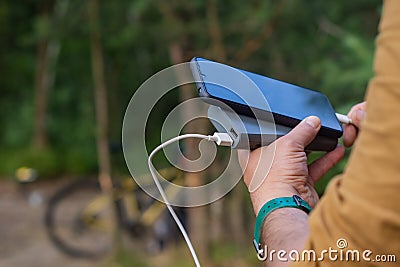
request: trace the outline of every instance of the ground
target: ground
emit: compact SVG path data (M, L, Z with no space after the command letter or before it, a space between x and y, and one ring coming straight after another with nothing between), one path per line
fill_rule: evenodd
M69 178L64 178L53 181L35 182L25 185L21 185L9 179L0 179L0 267L65 267L69 266L80 267L138 266L175 266L175 262L184 262L178 266L192 266L192 261L186 247L182 246L180 249L172 248L168 249L162 253L155 255L144 255L140 253L142 259L146 259L147 264L136 258L131 242L124 240L125 251L126 255L120 255L116 258L111 257L106 257L101 260L94 260L77 259L63 254L51 243L47 235L44 222L44 216L48 199L60 188L69 182ZM64 214L68 217L69 207L65 207ZM79 200L68 202L75 206ZM179 254L179 260L176 258Z
M9 180L0 180L0 235L1 239L0 246L0 267L23 267L27 266L32 267L49 267L60 266L89 267L102 266L101 262L97 262L75 259L64 255L57 250L50 242L46 234L43 219L47 199L61 184L66 182L65 179L55 182L41 182L38 184L22 187Z
M44 219L44 215L48 199L54 192L65 184L69 182L68 178L52 181L36 182L23 186L19 185L12 180L0 179L0 267L66 267L72 266L77 267L142 266L163 266L168 267L185 266L194 266L188 250L183 242L176 247L172 246L168 247L164 252L154 255L139 253L139 255L134 253L135 251L129 243L125 244L125 251L126 255L120 255L115 258L110 257L102 260L93 261L71 258L58 251L50 241L45 230ZM235 257L235 250L230 250L231 245L221 248L213 254L218 255L225 255L223 258L215 256L215 263L208 262L206 266L221 267L229 266L232 267L243 267L254 266L254 261L247 262L247 250L239 258ZM251 258L255 259L253 248L249 245L251 253ZM136 257L140 255L141 260L146 259L146 264ZM65 210L65 216L68 216L68 207ZM228 255L224 251L228 248Z

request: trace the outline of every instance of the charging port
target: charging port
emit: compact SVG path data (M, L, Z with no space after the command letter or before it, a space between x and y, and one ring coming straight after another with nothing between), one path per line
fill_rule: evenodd
M232 128L231 127L230 132L236 140L237 137L238 139L238 135L236 131Z

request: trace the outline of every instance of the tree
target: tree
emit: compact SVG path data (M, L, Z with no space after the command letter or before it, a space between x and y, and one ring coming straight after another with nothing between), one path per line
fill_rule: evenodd
M102 50L100 27L99 10L98 0L90 0L88 8L91 27L90 28L90 35L92 67L94 87L95 97L95 103L97 127L97 132L96 139L99 168L99 180L101 187L104 192L110 193L112 189L110 157L108 142L108 116L107 97L106 86L104 78L104 64Z
M196 244L199 255L205 259L208 259L208 250L209 236L207 233L207 207L188 208L188 222L189 232L194 243ZM180 34L180 38L174 40L169 43L169 50L170 60L172 64L177 64L182 63L187 60L183 46L183 42L186 36L177 29L176 34ZM182 18L175 14L174 10L172 9L170 5L163 1L159 1L160 7L163 14L167 27L178 24L183 24ZM203 173L194 173L190 172L185 174L185 182L186 186L191 187L201 186L204 179ZM195 92L192 90L191 86L184 85L180 87L180 102L183 102L194 97ZM197 116L197 114L195 110L186 105L184 105L181 113L182 121L189 121ZM192 139L185 140L185 151L195 151L197 145L196 140ZM193 128L193 124L189 124L187 128L187 132L202 132L204 129L204 122L196 125L198 126ZM183 80L179 78L179 76L177 80ZM177 73L178 76L181 74Z
M43 149L47 146L48 141L47 126L48 94L50 89L53 87L56 73L56 66L61 46L60 38L55 33L55 29L54 25L59 27L66 14L68 5L68 0L56 0L55 2L51 1L42 1L38 3L39 15L38 35L37 52L37 61L35 77L35 105L34 128L34 132L33 143L36 148Z

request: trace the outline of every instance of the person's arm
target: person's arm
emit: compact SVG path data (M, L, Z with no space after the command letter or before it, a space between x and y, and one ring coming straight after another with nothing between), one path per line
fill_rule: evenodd
M400 120L398 116L400 110L400 0L385 0L384 4L377 42L374 65L375 77L370 81L366 97L367 102L365 119L343 175L331 181L321 201L309 218L310 235L305 245L306 248L312 248L318 251L325 249L330 246L337 249L337 240L346 240L346 248L360 252L371 250L371 255L365 260L360 256L361 266L378 266L377 261L381 255L392 257L391 262L380 263L385 266L395 266L399 259L400 237ZM355 266L358 262L350 261L345 266ZM306 263L297 263L293 266L311 266ZM337 266L343 266L343 262L336 261Z
M258 214L262 206L270 200L280 197L290 197L294 195L298 195L314 207L318 201L318 196L314 188L314 183L318 180L342 158L344 154L344 148L339 146L334 150L328 153L308 166L306 153L304 149L315 137L321 126L320 121L317 117L313 116L304 120L289 133L276 141L274 146L263 147L252 152L246 167L243 156L241 159L241 165L245 168L244 177L245 182L250 189L250 184L256 180L260 183L257 189L250 194L255 214ZM290 262L283 260L289 255L277 255L280 250L288 252L295 249L299 251L301 250L308 235L308 216L303 210L292 208L281 208L270 213L265 220L262 235L261 243L263 248L267 248L265 257L270 266L284 266ZM273 154L273 159L271 168L266 168L264 163L268 162Z
M244 176L245 183L249 188L252 181L256 180L261 181L261 185L250 194L255 214L258 214L262 206L271 199L299 195L314 208L318 201L318 196L313 186L316 182L344 156L344 150L340 145L333 151L328 153L307 167L307 156L304 149L315 137L320 128L320 120L316 117L309 117L292 130L289 134L277 140L274 146L260 148L252 152L246 167L243 156L241 159L241 165L245 169ZM288 254L291 250L301 251L309 234L308 223L308 216L303 210L292 208L281 208L270 213L265 220L261 237L262 247L266 253L264 257L269 266L287 266L290 262ZM357 136L358 131L365 116L366 101L353 107L348 114L354 124L346 126L344 130L344 143L349 146L353 144ZM271 168L265 168L265 162L268 162L274 154ZM279 254L283 250L286 255Z
M301 261L292 264L296 266L319 266L324 264L342 266L352 266L357 265L370 266L376 266L375 256L384 255L396 255L400 247L400 197L398 193L400 189L400 120L397 116L400 112L400 16L400 0L386 0L381 21L375 61L375 69L376 77L369 83L365 113L358 112L354 114L367 114L362 124L362 131L359 136L344 174L331 181L323 198L311 214L308 220L309 236L304 246L305 249L311 249L321 256L321 252L330 248L335 249L349 249L360 253L371 251L366 260L360 256L359 261L352 260L344 262L339 260L334 261L326 257L318 261ZM264 242L291 244L289 235L279 234L280 224L285 220L284 215L279 216L279 212L272 212L263 229L267 232L272 228L278 232L276 238L269 239L268 234L264 235ZM252 198L253 204L260 205L258 198L268 193L268 186ZM292 246L303 247L301 238L297 238ZM292 223L294 229L299 220L303 226L303 220L298 216ZM290 168L290 164L286 162L281 164L281 168ZM249 168L246 175L251 179L252 173ZM303 227L303 231L307 231L307 227ZM287 180L287 185L293 181ZM347 144L352 143L345 140Z

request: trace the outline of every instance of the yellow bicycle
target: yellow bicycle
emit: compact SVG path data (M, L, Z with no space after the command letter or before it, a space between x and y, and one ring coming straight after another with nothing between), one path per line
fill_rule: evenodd
M177 229L168 216L165 205L153 199L140 189L130 176L117 182L111 194L105 194L101 192L98 182L94 179L79 179L63 187L54 194L49 200L45 216L45 223L47 232L54 245L63 252L74 257L91 258L97 258L107 255L115 244L115 231L116 227L123 236L129 236L135 248L153 253L160 250L177 236ZM160 170L161 175L176 184L180 184L183 179L183 173L171 168ZM183 210L176 209L179 215L184 218Z

